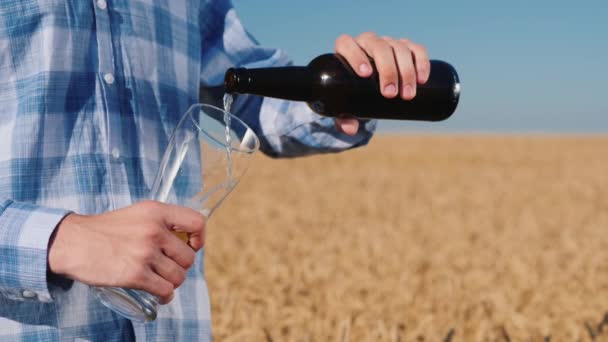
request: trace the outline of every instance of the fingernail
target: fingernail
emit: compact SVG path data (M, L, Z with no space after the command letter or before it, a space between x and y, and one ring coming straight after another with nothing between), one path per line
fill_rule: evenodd
M395 85L391 83L386 86L385 85L384 91L386 95L395 95L397 90L396 89Z
M403 88L403 96L407 98L410 98L414 96L414 90L412 86L408 84L405 84Z
M368 74L370 71L370 67L365 63L364 63L360 65L359 68L360 73L364 74Z

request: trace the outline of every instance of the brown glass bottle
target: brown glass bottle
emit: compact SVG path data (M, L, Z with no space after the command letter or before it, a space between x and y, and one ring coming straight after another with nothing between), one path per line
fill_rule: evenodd
M313 59L308 66L297 66L262 68L230 68L225 75L225 92L231 93L251 94L282 99L307 102L312 110L324 116L337 117L347 114L360 118L379 119L437 121L443 120L452 115L458 104L460 92L460 82L455 69L448 63L431 59L431 71L428 81L423 85L418 85L415 98L408 101L398 98L386 99L380 92L378 76L376 70L370 78L359 78L342 56L335 54L324 54Z

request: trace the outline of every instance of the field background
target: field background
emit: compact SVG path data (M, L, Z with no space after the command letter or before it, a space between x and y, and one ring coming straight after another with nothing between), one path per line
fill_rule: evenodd
M608 137L506 136L377 136L368 147L346 153L276 161L258 154L243 181L207 226L206 269L212 301L214 336L218 341L444 341L575 341L608 340L608 264Z

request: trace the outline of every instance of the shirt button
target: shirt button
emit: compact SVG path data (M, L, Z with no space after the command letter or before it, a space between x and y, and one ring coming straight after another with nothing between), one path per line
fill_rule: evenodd
M29 290L23 290L21 293L22 297L29 299L35 298L38 295L34 292Z
M99 9L104 10L107 8L107 2L104 0L97 0L97 2L96 2Z
M111 152L112 157L115 159L119 159L120 155L120 152L118 148L113 148Z
M110 85L114 83L115 79L114 75L111 73L106 73L103 77L105 82Z

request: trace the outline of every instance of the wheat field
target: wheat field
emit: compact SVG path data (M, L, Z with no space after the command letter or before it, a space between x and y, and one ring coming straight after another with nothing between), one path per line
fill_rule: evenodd
M376 137L369 146L344 153L277 161L257 154L246 176L207 226L206 271L211 295L214 338L221 341L608 341L608 136L585 137L565 136L481 136L385 135Z

